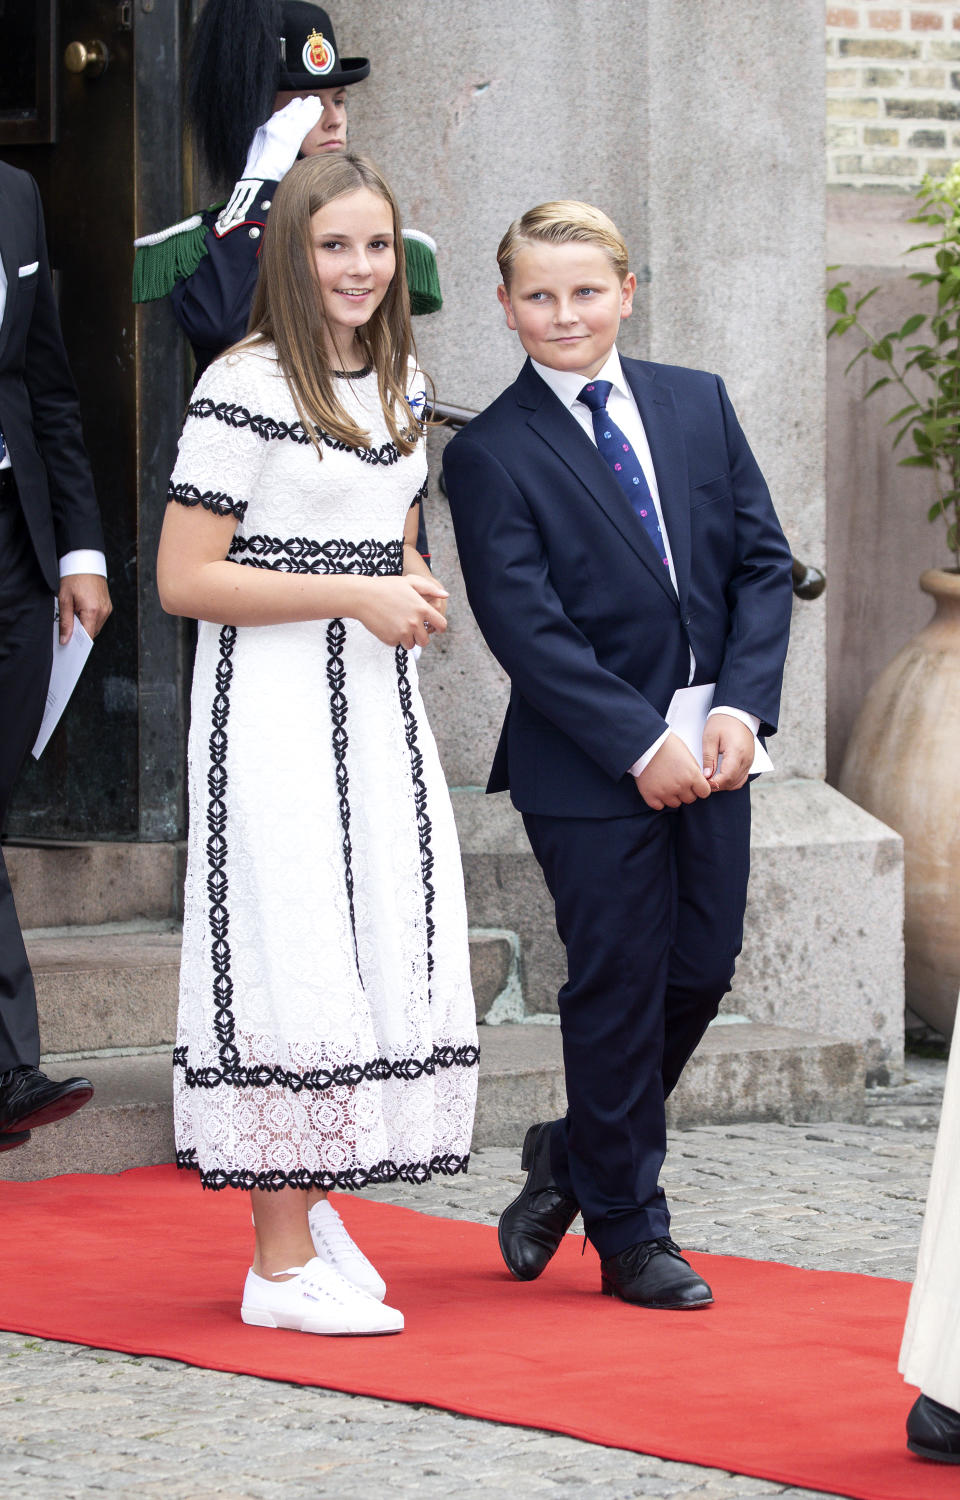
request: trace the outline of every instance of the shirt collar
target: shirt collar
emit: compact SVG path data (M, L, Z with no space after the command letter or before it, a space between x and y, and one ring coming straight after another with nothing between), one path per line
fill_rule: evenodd
M578 402L580 392L588 381L582 374L556 370L531 359L533 368L568 410ZM608 380L618 393L632 400L632 394L625 378L617 348L613 347L600 371L594 376L593 380Z

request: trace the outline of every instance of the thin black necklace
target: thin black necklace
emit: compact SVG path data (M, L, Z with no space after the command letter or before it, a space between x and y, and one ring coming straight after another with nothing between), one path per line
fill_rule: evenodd
M356 380L364 378L370 374L373 368L372 364L367 364L361 369L354 371L349 371L337 369L331 370L331 372L335 378L351 380Z

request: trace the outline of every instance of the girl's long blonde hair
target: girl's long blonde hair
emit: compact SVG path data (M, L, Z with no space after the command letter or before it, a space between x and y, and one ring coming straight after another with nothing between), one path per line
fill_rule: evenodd
M315 268L310 217L336 198L366 188L386 201L392 213L396 270L385 297L366 324L356 330L366 360L376 372L380 400L391 439L403 455L412 452L421 434L407 401L410 357L415 356L400 215L394 196L379 170L366 158L341 153L332 157L312 157L296 162L280 183L273 199L260 253L260 269L249 321L248 340L273 342L300 419L317 452L322 459L322 433L355 448L369 447L370 437L342 407L328 359L324 317Z

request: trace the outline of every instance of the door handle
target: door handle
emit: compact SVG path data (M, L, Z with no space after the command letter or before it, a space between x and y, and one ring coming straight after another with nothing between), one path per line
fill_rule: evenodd
M94 40L85 44L81 42L72 42L67 46L64 56L64 62L67 69L75 74L86 73L93 78L103 73L109 61L109 53L104 43L98 40Z

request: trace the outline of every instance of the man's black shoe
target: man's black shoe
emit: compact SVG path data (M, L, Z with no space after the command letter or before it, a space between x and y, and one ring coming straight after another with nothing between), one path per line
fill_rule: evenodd
M615 1256L601 1260L601 1290L604 1295L614 1296L634 1305L661 1310L702 1308L714 1302L711 1289L683 1258L679 1248L667 1235L656 1239L637 1243Z
M908 1449L921 1457L945 1463L960 1464L960 1413L921 1394L908 1415L906 1424Z
M528 1174L525 1186L517 1197L503 1212L499 1220L498 1237L504 1261L513 1276L524 1281L535 1279L543 1272L579 1211L576 1200L560 1191L553 1176L550 1158L551 1122L532 1125L525 1136L520 1166Z
M64 1118L82 1107L93 1095L93 1085L86 1079L77 1077L58 1082L49 1079L39 1069L32 1067L21 1067L0 1075L0 1133L27 1132L39 1126Z
M0 1134L0 1152L11 1150L18 1146L27 1142L30 1138L30 1131L20 1131L18 1132L9 1132Z

